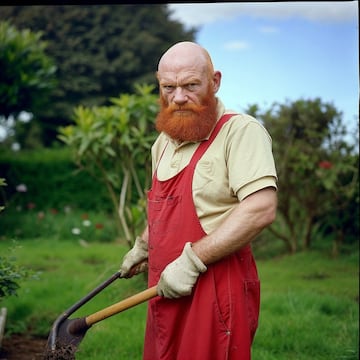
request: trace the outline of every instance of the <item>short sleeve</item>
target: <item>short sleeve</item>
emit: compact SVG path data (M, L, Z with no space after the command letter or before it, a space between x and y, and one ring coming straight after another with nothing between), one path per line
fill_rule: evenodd
M232 129L229 133L229 140L227 144L227 157L229 177L229 184L233 193L241 200L252 193L267 187L272 187L276 188L277 177L275 163L272 151L272 140L269 133L259 121L252 117L244 114L240 119L233 120L231 124Z

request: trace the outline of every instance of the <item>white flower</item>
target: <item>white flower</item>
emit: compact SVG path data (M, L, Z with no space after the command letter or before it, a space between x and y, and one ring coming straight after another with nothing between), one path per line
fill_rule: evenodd
M20 184L16 186L16 191L21 192L27 192L27 186L24 184Z
M83 226L88 227L91 225L91 221L89 220L84 220L83 222Z
M73 228L72 230L72 234L77 235L79 235L81 232L82 231L78 228Z
M69 206L65 206L64 209L65 214L66 213L70 213L71 211L71 207Z

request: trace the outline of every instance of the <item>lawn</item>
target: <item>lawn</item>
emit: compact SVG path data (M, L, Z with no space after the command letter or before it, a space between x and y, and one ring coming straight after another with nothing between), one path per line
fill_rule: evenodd
M359 309L358 304L359 289L358 267L359 255L357 250L334 259L323 252L307 252L258 261L258 268L262 283L262 293L260 321L253 348L253 360L336 360L358 360ZM117 243L83 242L76 240L63 241L39 238L32 240L21 240L13 251L18 263L35 272L36 277L22 282L17 297L10 297L0 300L0 306L8 307L8 318L6 326L6 336L15 333L24 333L47 337L53 323L64 311L117 271L123 255L127 250L127 246ZM97 360L115 359L132 360L141 359L146 312L146 302L95 324L89 329L80 345L76 359ZM118 279L77 311L71 318L86 316L145 289L146 285L145 278L141 275L132 279ZM2 239L0 243L0 254L6 254L9 248L14 248L14 243L8 239Z

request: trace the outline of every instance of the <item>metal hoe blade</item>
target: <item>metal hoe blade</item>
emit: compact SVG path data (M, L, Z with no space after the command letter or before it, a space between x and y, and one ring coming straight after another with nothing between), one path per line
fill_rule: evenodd
M78 349L78 346L84 337L88 329L91 327L86 324L85 318L76 318L74 319L65 319L60 323L55 324L51 332L52 336L49 337L45 353L45 360L70 360L75 359L75 354ZM53 337L56 335L56 338Z
M131 296L105 308L87 316L85 318L67 319L67 315L64 315L57 320L54 324L50 334L47 347L47 351L45 359L68 360L73 359L78 346L85 335L86 331L94 324L121 312L151 299L157 296L157 286L153 286L141 292Z
M56 319L49 334L47 345L45 351L45 359L48 360L68 360L75 359L74 355L77 349L78 344L80 343L86 332L89 327L86 324L85 319L78 319L68 320L68 317L114 281L119 278L120 273L116 272L109 278L72 306ZM81 322L81 326L77 325Z
M67 319L70 315L105 287L119 277L119 273L116 273L109 279L99 286L56 319L49 334L47 345L45 351L45 360L74 360L76 352L80 343L88 330L92 325L107 318L151 299L157 296L157 287L154 286L98 311L83 318Z

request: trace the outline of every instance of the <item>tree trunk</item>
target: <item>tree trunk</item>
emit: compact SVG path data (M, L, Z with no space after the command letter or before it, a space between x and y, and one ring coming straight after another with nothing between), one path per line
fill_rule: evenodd
M311 245L312 236L313 222L313 216L311 215L307 218L305 232L303 240L303 246L305 250L306 250L310 249Z

